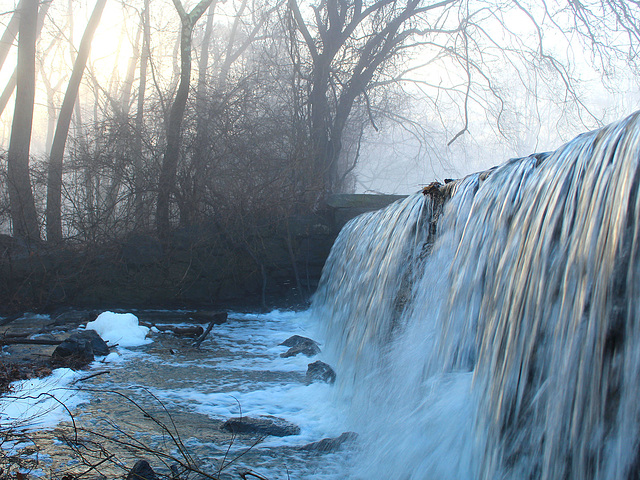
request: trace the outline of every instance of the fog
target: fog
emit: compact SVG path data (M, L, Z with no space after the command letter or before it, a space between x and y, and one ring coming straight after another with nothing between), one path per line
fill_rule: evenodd
M102 231L114 232L106 223L117 222L120 234L132 229L132 217L151 227L159 201L170 226L210 218L231 218L264 208L276 216L312 208L329 192L410 193L431 182L457 178L528 154L555 149L575 136L628 115L639 107L637 64L638 31L631 19L619 15L627 2L576 2L572 0L532 0L505 4L488 0L374 4L340 1L333 4L309 2L189 1L182 6L185 15L202 6L189 34L189 70L181 57L181 24L176 2L135 0L128 3L107 2L96 31L71 120L62 169L61 205L64 235L75 235L89 224ZM43 228L50 167L48 160L60 110L79 45L95 3L83 0L52 1L43 19L37 45L34 114L30 145L30 172L36 210ZM11 96L0 117L0 149L9 150L16 98ZM0 86L9 85L17 60L17 34L0 71ZM0 30L10 25L18 0L5 0L0 10ZM4 191L4 205L0 210L4 225L10 224L8 193ZM178 99L181 84L187 94Z

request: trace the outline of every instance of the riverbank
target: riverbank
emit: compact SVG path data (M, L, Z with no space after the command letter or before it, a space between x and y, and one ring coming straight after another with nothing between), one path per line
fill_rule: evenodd
M98 244L71 242L55 246L44 244L30 247L11 237L0 236L0 314L8 315L18 312L53 312L63 307L90 308L232 308L239 305L248 308L268 310L278 306L305 305L317 286L324 264L335 239L343 225L350 219L364 212L381 208L402 197L390 195L333 195L321 211L282 219L265 219L260 223L231 232L214 223L178 228L169 237L161 240L149 232L132 232L120 238Z
M146 459L160 475L170 475L172 465L184 473L187 466L215 478L283 478L339 478L350 447L341 448L343 440L353 441L350 435L337 442L320 441L329 438L339 438L347 429L339 407L333 400L333 385L325 383L307 384L305 374L309 363L323 357L323 353L284 357L289 348L280 344L289 336L300 334L320 339L317 327L306 312L275 311L265 314L231 312L226 323L215 326L199 348L193 347L193 341L155 328L149 332L150 344L116 349L117 357L110 359L98 358L85 372L55 371L54 379L67 379L54 392L74 393L68 412L60 408L61 422L34 430L4 429L4 456L22 461L21 473L30 477L51 478L101 478L122 477L140 459ZM297 427L283 436L228 431L224 427L226 420L237 418L277 418ZM137 315L158 325L168 325L172 318L184 326L185 311L138 311ZM11 394L16 398L39 396L36 391L19 390ZM45 315L31 321L47 326Z

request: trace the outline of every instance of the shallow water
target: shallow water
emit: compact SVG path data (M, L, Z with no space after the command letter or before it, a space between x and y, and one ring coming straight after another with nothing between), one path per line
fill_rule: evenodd
M266 478L303 478L322 479L343 478L348 449L335 453L316 454L296 448L329 437L337 437L346 430L340 407L334 403L333 385L303 383L308 363L323 358L323 353L311 359L303 356L280 358L287 348L278 345L291 335L297 334L321 340L307 312L274 312L266 314L230 314L227 323L215 327L199 349L191 347L192 339L180 338L168 333L152 333L153 343L127 349L119 348L117 361L106 363L95 361L87 375L105 372L75 385L83 402L72 411L82 448L72 454L62 437L73 440L75 432L71 421L65 421L50 433L47 441L40 440L40 453L46 460L37 465L42 475L84 472L89 466L102 462L93 472L110 477L123 474L138 458L147 458L154 468L167 474L168 466L178 461L195 465L205 473L223 478L239 478L239 472L250 470ZM283 418L300 426L300 435L261 438L251 435L232 436L219 427L229 417L269 415ZM147 448L158 453L143 452Z

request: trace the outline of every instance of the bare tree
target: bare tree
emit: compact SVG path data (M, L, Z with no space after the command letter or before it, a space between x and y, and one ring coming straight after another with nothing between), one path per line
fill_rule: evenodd
M8 156L8 179L12 220L14 235L32 242L39 240L39 225L30 180L29 163L30 141L32 126L35 91L35 58L37 31L38 0L22 0L20 10L18 53L16 106L14 112Z
M573 28L583 36L594 57L599 63L605 74L612 75L612 60L616 58L622 60L638 74L640 65L640 3L636 0L566 0L572 21L563 28L558 20L555 25L568 31ZM546 0L541 0L548 13L551 7ZM555 17L562 13L562 8L557 12L549 12ZM621 36L626 37L625 41L621 41Z
M0 69L2 68L19 30L20 13L22 5L20 1L6 28L0 40Z
M366 2L359 0L323 0L313 8L313 26L303 17L297 0L288 0L297 26L312 60L309 97L310 119L310 134L314 150L314 173L321 182L319 195L323 195L339 188L338 160L342 147L342 135L355 101L362 95L366 95L376 74L403 46L419 29L410 21L426 12L447 7L459 0L445 0L434 2L411 0L404 2L385 0Z
M144 0L144 5L141 14L140 22L143 30L142 47L139 69L139 80L137 106L135 121L135 142L133 155L134 157L134 196L135 226L139 228L146 226L146 221L144 213L143 190L143 155L142 140L144 121L144 112L145 94L147 79L147 72L150 54L150 29L149 6L150 0Z
M92 41L107 0L97 0L93 11L81 40L77 55L60 112L49 159L49 164L47 188L47 206L46 210L47 240L53 242L62 241L62 225L61 208L62 186L62 171L64 152L68 134L70 123L83 74L89 54Z
M207 101L207 87L210 46L213 28L213 22L217 0L214 0L209 8L204 35L202 40L201 51L198 68L198 80L196 90L195 106L196 124L196 138L192 162L194 172L192 185L190 191L185 195L180 212L180 220L184 223L192 223L196 218L202 198L205 180L206 147L207 123L205 119L205 113Z
M188 14L179 0L173 0L176 9L180 17L181 23L180 51L181 65L179 86L170 110L167 128L167 143L162 163L158 185L156 220L156 227L159 235L163 236L167 234L170 228L170 199L175 187L177 169L180 155L181 133L182 122L187 101L191 74L191 62L192 34L194 26L197 21L211 4L213 0L201 0Z
M0 42L0 69L1 69L10 47L13 38L10 34L16 35L12 31L13 25L16 18L14 14ZM14 71L0 96L0 116L5 109L16 87L17 79L17 70ZM42 2L38 14L36 38L39 38L51 1Z

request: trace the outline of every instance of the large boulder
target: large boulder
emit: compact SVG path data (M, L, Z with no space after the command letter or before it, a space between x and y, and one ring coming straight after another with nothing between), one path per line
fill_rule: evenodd
M259 417L237 417L231 418L224 423L221 428L233 433L252 434L256 434L266 436L270 435L282 437L292 435L298 435L301 429L296 425L281 418L272 416L261 416Z
M293 335L279 345L290 347L288 351L281 354L281 357L286 358L298 355L299 354L303 354L309 357L315 356L321 352L317 342L309 338L297 335Z
M323 382L331 384L335 382L336 376L335 371L327 364L321 361L317 361L308 365L308 368L306 374L306 383L310 384L314 382Z
M97 356L107 356L110 352L109 346L107 344L95 330L90 329L81 331L69 337L72 338L85 339L90 342L91 347L93 350L93 354Z
M94 360L94 355L103 356L109 354L109 347L95 331L91 330L85 330L72 335L57 346L52 354L52 363L57 366L76 368L83 368Z

